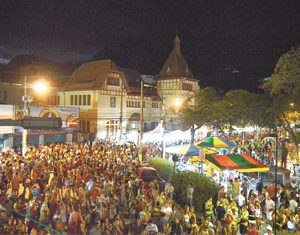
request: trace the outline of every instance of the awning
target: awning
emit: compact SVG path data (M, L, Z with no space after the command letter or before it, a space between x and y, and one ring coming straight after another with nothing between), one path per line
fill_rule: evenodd
M205 147L223 148L235 147L234 146L234 145L224 140L217 137L210 137L197 141L194 142L195 145Z
M183 155L191 156L195 156L199 155L199 150L201 150L205 151L206 154L216 154L217 152L213 150L197 146L189 144L185 144L187 145L182 145L169 147L165 149L165 152L178 154Z
M219 171L230 170L236 170L240 172L255 172L268 171L269 167L266 166L249 155L247 154L236 154L232 155L215 155L211 156L206 154L206 158L204 162L210 165L215 169ZM191 159L188 161L192 162L195 160Z

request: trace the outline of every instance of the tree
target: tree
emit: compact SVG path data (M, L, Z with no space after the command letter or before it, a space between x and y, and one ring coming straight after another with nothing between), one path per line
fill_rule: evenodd
M272 100L270 107L267 112L273 114L275 118L275 122L280 125L289 133L291 142L298 146L300 142L300 138L299 133L296 133L295 129L293 129L291 125L295 123L300 117L300 94L299 96L300 88L300 49L298 46L297 48L293 48L289 51L281 56L277 63L275 67L274 72L270 78L266 79L262 87L266 94L269 95Z
M212 108L211 119L211 125L216 129L221 132L228 130L229 134L229 140L231 134L234 130L234 126L243 127L249 123L249 113L250 109L249 109L253 94L245 90L231 90L224 95L218 102L216 102Z
M268 128L273 129L276 127L275 122L275 118L273 114L274 113L269 112L268 110L272 104L272 99L271 101L270 97L265 94L252 94L252 100L249 107L249 113L248 111L249 119L249 125L254 126L256 130L257 134L257 139L262 128Z
M219 96L217 91L214 88L209 87L197 90L194 94L188 96L181 106L177 108L172 106L171 111L172 113L177 116L178 120L183 124L184 123L188 126L191 131L191 145L194 141L194 134L197 129L206 124L211 123L212 108L215 102L219 101Z

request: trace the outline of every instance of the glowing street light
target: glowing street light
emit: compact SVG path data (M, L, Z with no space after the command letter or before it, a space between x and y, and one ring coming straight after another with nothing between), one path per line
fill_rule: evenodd
M176 107L177 107L181 106L182 102L181 99L177 98L175 101L175 103L174 103Z
M28 116L28 108L31 103L33 99L33 97L31 97L28 95L27 94L27 77L25 74L24 91L24 95L22 98L24 102L24 107L23 114L24 112L24 117ZM24 128L23 127L22 142L22 156L25 156L25 154L27 150L27 146L28 130ZM36 92L42 92L46 90L46 87L44 83L38 82L34 87ZM37 77L35 76L29 76L32 77Z
M34 89L35 87L36 92L44 92L46 89L46 87L44 83L40 82L36 84L35 83Z

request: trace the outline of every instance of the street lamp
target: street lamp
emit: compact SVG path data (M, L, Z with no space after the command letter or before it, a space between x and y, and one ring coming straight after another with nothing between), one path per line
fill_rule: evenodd
M24 117L28 116L28 108L31 103L33 99L36 94L32 97L28 95L27 94L27 77L25 74L24 89L24 95L22 98L22 99L24 102L23 114ZM25 154L27 150L27 146L28 130L23 127L22 140L22 156L25 156ZM37 83L34 87L36 91L37 92L41 92L45 91L46 87L43 83ZM38 77L36 76L29 76L32 77Z
M140 144L139 159L140 163L142 163L142 136L143 120L143 91L144 83L145 82L141 81L141 91L140 106L141 110L140 117Z
M151 85L147 84L144 84L144 87L152 87L158 90L159 92L160 90L162 100L161 102L161 106L164 111L163 118L161 118L161 116L160 114L160 119L162 119L163 122L162 124L163 130L163 139L162 154L164 160L165 158L165 112L166 108L164 104L163 103L164 99L162 90L156 86Z

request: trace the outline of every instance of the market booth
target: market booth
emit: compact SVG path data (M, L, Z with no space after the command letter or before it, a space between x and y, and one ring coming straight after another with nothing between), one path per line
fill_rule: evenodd
M219 172L219 182L221 182L220 178L221 174L222 171L229 170L229 171L234 170L244 173L247 172L260 172L269 171L269 167L263 164L247 154L235 154L231 155L207 155L205 156L205 160L203 162L208 164L213 167L213 168ZM199 157L198 157L188 160L191 162L199 162Z
M241 172L257 172L268 171L269 167L263 164L247 154L233 154L231 155L207 155L205 160L204 162L209 164L210 165L215 169L220 172L220 171L229 170L235 170ZM193 162L193 159L190 159L190 162Z

